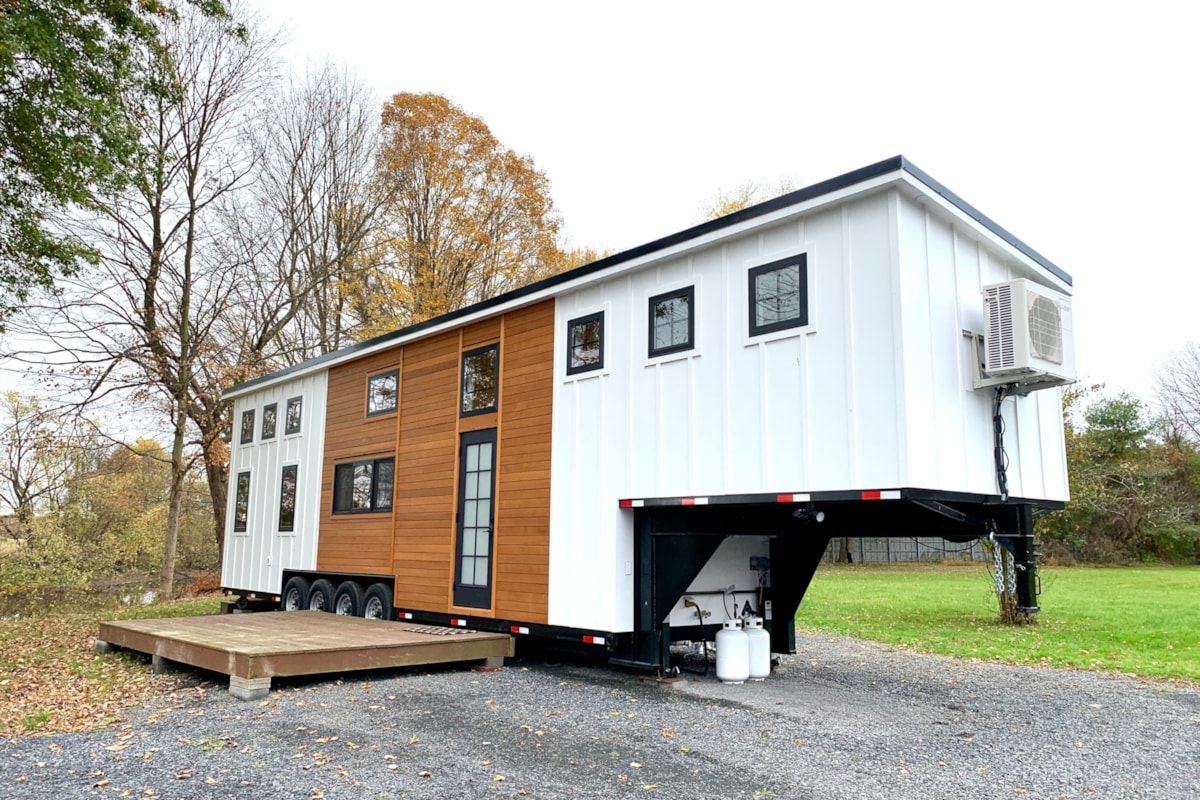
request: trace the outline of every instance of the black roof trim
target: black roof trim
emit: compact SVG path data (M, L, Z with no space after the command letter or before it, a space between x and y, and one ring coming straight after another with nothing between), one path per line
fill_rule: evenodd
M899 156L902 168L960 210L1053 274L1068 285L1073 285L1073 280L1070 275L964 200L904 157Z
M351 354L378 346L460 318L500 306L541 291L680 244L728 227L898 171L906 171L956 207L1067 283L1073 283L1070 276L902 156L898 155L789 193L582 266L547 278L489 299L300 363L232 386L229 391L242 391L330 361L340 360Z

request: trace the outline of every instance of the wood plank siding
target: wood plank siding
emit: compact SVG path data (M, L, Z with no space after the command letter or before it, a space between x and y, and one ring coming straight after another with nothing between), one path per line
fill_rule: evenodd
M552 300L505 315L501 348L501 423L498 436L497 505L494 569L494 605L498 618L547 623L549 566L549 527L555 312Z
M317 552L317 570L322 571L385 575L390 573L393 524L391 513L368 513L336 514L332 513L334 473L336 464L362 459L385 458L395 454L397 413L366 417L367 377L398 368L403 357L399 349L391 349L329 369L325 442L321 496L320 529Z
M550 462L554 361L554 302L550 300L330 368L318 570L396 575L395 605L402 609L467 613L542 624L548 619ZM493 540L492 609L460 609L452 606L454 570L460 434L488 428L497 428L496 504ZM334 464L392 455L396 457L394 513L331 514ZM497 413L463 417L459 416L461 353L500 341L500 399ZM367 377L394 368L400 368L399 413L367 418L365 409Z
M453 330L406 346L401 382L400 434L397 469L396 534L393 571L396 576L395 601L398 607L443 612L450 608L455 516L459 364L461 359L459 331Z

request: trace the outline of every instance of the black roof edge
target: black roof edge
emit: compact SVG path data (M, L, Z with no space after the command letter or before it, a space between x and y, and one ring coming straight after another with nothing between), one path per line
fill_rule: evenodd
M955 206L1068 284L1073 282L1069 275L941 184L900 154L706 222L513 290L481 302L364 341L356 344L232 386L229 391L244 391L258 385L395 340L407 337L427 329L518 300L541 291L674 246L705 235L893 172L906 171Z
M901 155L899 159L903 169L967 215L975 220L1006 242L1043 267L1068 285L1073 285L1073 279L1070 275L1038 252L1029 246L939 182Z

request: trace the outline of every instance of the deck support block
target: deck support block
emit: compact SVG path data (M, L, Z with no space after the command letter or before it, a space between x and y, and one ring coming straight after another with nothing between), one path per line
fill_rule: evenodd
M230 678L229 691L236 699L248 701L262 699L270 693L271 677L251 678L243 678L232 674Z
M98 654L109 654L116 651L117 647L108 641L97 639L94 645L94 651Z
M487 668L500 668L504 666L505 657L497 656L489 657L484 659L483 666Z
M151 661L152 674L168 674L178 671L180 667L178 663L172 660L156 654L152 654Z

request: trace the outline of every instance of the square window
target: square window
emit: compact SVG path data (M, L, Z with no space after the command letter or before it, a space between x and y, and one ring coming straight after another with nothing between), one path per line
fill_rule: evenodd
M695 286L654 296L649 299L649 356L653 357L666 354L693 349L695 345L694 328L694 308Z
M237 474L234 510L234 523L233 528L234 532L247 532L250 483L250 471L244 471Z
M241 419L240 440L241 444L253 443L254 429L254 421L255 413L253 409L243 411Z
M264 406L263 411L261 437L263 440L274 438L276 434L277 418L277 404L274 403Z
M393 504L394 482L394 458L386 458L335 464L333 513L356 513L390 511Z
M808 324L807 293L807 264L806 253L749 269L749 334L753 336L791 328L803 327Z
M294 397L287 401L285 416L285 434L290 435L299 433L301 429L302 413L302 397Z
M495 344L463 353L461 417L496 411L498 405L498 364L499 344Z
M290 532L294 530L295 515L298 475L298 465L290 465L282 468L279 514L279 531Z
M368 377L367 417L392 412L398 408L398 369Z
M602 369L603 361L604 311L596 313L568 321L567 362L567 375Z

